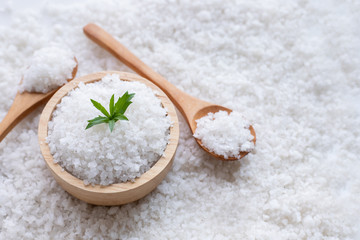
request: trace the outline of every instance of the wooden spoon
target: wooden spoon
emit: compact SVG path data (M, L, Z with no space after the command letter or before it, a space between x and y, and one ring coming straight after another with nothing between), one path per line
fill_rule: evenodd
M194 134L197 126L196 120L201 118L211 112L215 113L221 110L226 111L230 113L232 110L219 105L216 105L191 96L177 88L160 75L154 71L133 54L124 46L115 39L108 33L100 27L94 24L90 23L83 28L84 33L93 41L105 49L137 73L142 76L148 79L164 91L175 105L180 111L186 120L193 134ZM240 158L230 157L225 159L223 155L218 155L206 148L199 139L195 138L198 144L207 152L218 159L226 161L231 160L236 160L243 157L249 153L247 152L239 152ZM249 130L254 137L253 142L256 143L256 136L254 128L250 125Z
M46 93L26 92L20 93L18 91L13 102L7 114L1 122L0 125L0 143L4 139L9 132L24 118L42 104L46 103L54 93L60 88L58 88ZM74 58L77 64L76 65L72 72L72 78L66 81L71 81L75 76L77 72L78 64L77 60L74 56Z

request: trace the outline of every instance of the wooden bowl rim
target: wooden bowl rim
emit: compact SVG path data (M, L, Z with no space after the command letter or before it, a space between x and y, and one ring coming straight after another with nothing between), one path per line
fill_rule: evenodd
M51 171L57 181L56 175L66 182L66 183L84 191L91 193L104 193L113 194L131 191L144 185L150 181L167 168L169 164L172 164L172 160L177 148L179 137L179 125L176 111L174 106L165 93L159 88L148 80L132 73L115 71L105 71L87 75L82 77L77 78L61 87L53 96L46 105L41 115L39 124L38 135L41 152L43 156L47 166ZM162 157L157 161L153 167L143 174L133 182L118 183L106 186L97 185L85 185L82 180L77 178L65 170L58 164L54 162L48 145L45 140L48 132L48 122L51 118L52 114L56 107L63 97L67 95L69 91L75 89L82 82L86 84L98 81L108 74L118 74L123 81L136 81L144 84L151 88L167 110L169 116L170 116L172 124L170 128L170 135L169 142Z

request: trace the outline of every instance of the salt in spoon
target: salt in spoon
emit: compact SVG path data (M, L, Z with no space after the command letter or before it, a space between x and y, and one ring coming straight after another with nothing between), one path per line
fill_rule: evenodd
M205 116L210 112L215 113L219 111L225 111L229 113L233 111L220 105L216 105L191 96L177 88L160 75L153 70L133 54L124 46L103 29L95 24L91 23L83 28L84 33L93 41L108 51L130 68L140 75L152 82L165 92L179 110L186 120L193 134L195 133L197 125L196 120ZM207 152L218 159L225 161L240 159L248 154L248 152L240 152L238 157L230 157L226 158L222 155L215 154L203 145L200 139L195 138L200 147L201 147ZM256 139L255 129L250 125L249 129L254 138L252 140L255 145Z
M17 92L14 100L8 112L4 118L0 123L0 143L4 139L9 132L24 118L42 104L47 102L54 94L59 88L53 90L46 93L29 92L25 91L21 93ZM66 81L71 81L75 76L77 72L78 64L77 59L74 57L76 65L72 72L72 77Z

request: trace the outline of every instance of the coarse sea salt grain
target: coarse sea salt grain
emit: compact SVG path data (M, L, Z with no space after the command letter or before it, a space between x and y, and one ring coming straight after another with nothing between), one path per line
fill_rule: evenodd
M161 102L150 88L139 82L120 81L119 75L114 74L105 76L101 81L87 84L80 83L79 87L70 92L67 96L63 97L61 102L53 113L49 126L47 141L55 162L58 163L70 173L83 180L85 184L96 184L107 185L121 182L132 181L151 168L163 154L169 140L169 133L171 122L166 110L162 107ZM99 115L99 111L90 103L90 98L99 102L104 106L108 106L111 95L115 93L115 100L127 91L135 94L131 104L125 113L129 121L116 121L114 131L110 132L107 124L100 124L86 130L87 121Z
M197 127L194 136L195 137L201 140L203 145L212 152L225 157L225 159L232 157L240 158L240 152L251 152L254 148L253 137L249 129L250 123L238 112L232 112L229 114L225 111L220 111L215 113L210 112L205 116L197 120L196 119Z
M72 73L77 64L71 51L67 49L63 49L55 46L45 47L35 52L28 67L25 71L23 76L23 80L19 87L19 92L37 92L46 93L54 89L67 83L67 80L72 78Z
M149 239L274 239L278 240L299 239L319 240L360 239L360 39L359 28L360 8L359 1L336 1L332 0L310 1L234 1L210 0L205 3L197 1L178 1L174 4L161 0L136 1L128 0L72 1L77 7L64 1L48 1L34 11L22 9L15 4L5 10L15 21L10 26L0 20L0 65L0 118L4 117L10 107L20 75L19 71L33 55L33 50L48 45L50 40L58 44L67 44L74 51L79 62L78 76L106 70L129 70L122 63L85 37L81 29L88 23L93 22L101 26L155 70L181 89L193 96L228 107L243 114L251 121L257 133L256 154L249 154L239 161L225 162L210 158L196 143L183 117L179 114L180 138L172 170L152 193L138 201L123 206L103 207L89 205L70 196L57 184L43 160L37 141L37 131L40 109L19 123L0 144L0 239Z

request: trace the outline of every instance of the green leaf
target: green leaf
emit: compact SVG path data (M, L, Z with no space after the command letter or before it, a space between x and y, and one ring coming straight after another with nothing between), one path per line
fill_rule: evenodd
M114 118L116 121L120 120L124 120L129 121L127 117L125 115L118 113L114 116Z
M134 97L135 93L130 94L127 92L125 92L122 97L119 97L119 98L115 105L115 113L119 113L124 114L128 107L132 102L130 100Z
M107 117L102 117L100 116L95 118L87 121L89 122L88 124L85 129L85 130L95 125L103 123L107 123L109 121Z
M109 107L110 115L112 116L114 112L114 106L115 108L114 103L114 94L113 94L110 100Z
M108 123L110 131L111 133L114 129L115 123L120 120L124 120L129 121L127 117L124 114L127 109L131 103L131 99L134 97L135 93L130 94L127 92L122 95L124 96L119 97L118 101L114 104L114 94L111 96L109 106L109 112L99 103L96 101L92 99L90 99L93 105L105 115L106 116L99 116L93 119L89 120L88 119L88 124L85 129L87 129L95 125L104 123Z
M107 117L99 116L93 119L87 121L89 122L96 121L102 121L100 120L108 121L108 118Z
M96 101L92 99L90 99L93 105L99 110L106 116L109 118L110 118L110 115L107 111L101 104Z
M109 123L110 132L112 132L114 128L115 124L115 121L114 120L110 120Z

